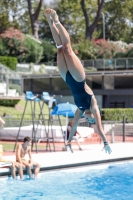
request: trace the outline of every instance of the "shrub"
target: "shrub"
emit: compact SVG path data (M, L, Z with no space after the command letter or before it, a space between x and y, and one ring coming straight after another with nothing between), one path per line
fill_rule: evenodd
M1 37L0 39L0 55L2 56L9 55L9 50L4 43Z
M96 56L97 58L101 58L108 59L108 58L110 59L114 57L114 56L117 52L121 52L124 51L120 46L116 44L111 41L109 41L102 39L98 39L100 40L93 40L93 44L95 49L96 49L96 54L97 52Z
M13 70L16 70L17 60L16 58L12 57L4 56L0 56L0 63L1 63L6 66Z
M1 39L0 44L0 55L3 55L2 50L4 50L4 55L15 57L17 58L19 62L32 62L37 63L41 60L43 52L43 48L42 47L34 38L27 36L24 35L20 30L12 28L10 28L2 34L0 35Z
M123 120L123 116L125 116L127 121L133 120L133 109L131 108L114 108L109 109L102 109L102 120L113 121L121 121Z
M19 58L19 57L22 53L23 51L23 47L24 35L20 30L16 29L15 29L12 27L10 28L0 35L1 39L2 39L4 48L6 49L5 54L5 55ZM3 55L2 53L1 55Z
M54 61L56 59L57 51L56 47L52 44L50 43L52 42L43 40L42 44L43 50L43 55L41 61L42 62Z
M133 47L131 48L127 51L127 57L133 57Z
M43 52L43 49L41 45L31 38L27 36L25 36L25 39L23 44L24 48L23 54L22 54L21 58L21 62L27 62L31 63L29 62L37 63L41 60Z
M91 59L95 59L96 57L96 49L94 47L92 42L88 40L83 40L85 41L79 41L79 43L77 44L73 44L72 47L73 45L73 49L75 53L80 59L84 60Z
M0 100L0 105L5 106L13 107L21 100Z
M120 41L117 42L109 41L103 39L100 39L96 40L92 40L90 41L86 40L80 41L76 44L72 44L73 48L73 49L75 53L79 58L83 60L92 59L99 59L97 58L104 59L121 58L129 57L133 57L133 45L131 44L127 44Z
M108 41L103 39L99 39L97 40L93 40L89 41L89 40L80 41L76 44L72 44L73 48L74 51L80 59L84 60L91 59L96 59L100 58L109 59L114 58L114 56L118 56L117 53L123 53L127 50L125 49L124 49L119 45L118 44L111 41ZM126 47L127 49L127 46Z
M127 57L127 53L125 52L116 52L116 53L113 58L126 58Z

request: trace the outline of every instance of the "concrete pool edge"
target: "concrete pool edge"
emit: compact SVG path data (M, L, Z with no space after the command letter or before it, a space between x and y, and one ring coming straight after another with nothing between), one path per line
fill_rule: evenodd
M41 165L41 172L42 172L59 169L77 167L88 166L101 164L105 163L108 164L112 162L124 161L133 160L133 143L113 143L115 144L110 144L110 145L112 149L112 153L110 154L104 153L106 152L101 150L103 149L103 144L97 145L93 145L83 146L84 150L82 151L76 151L75 149L74 153L68 152L54 152L42 153L38 154L34 153L32 155L33 160ZM3 176L7 176L11 173L10 172L9 168L0 168L0 178ZM15 155L9 155L3 157L7 160L15 160Z
M110 159L106 160L94 161L81 163L77 163L65 165L55 166L46 167L42 167L40 171L42 172L46 171L50 171L54 170L70 168L76 167L91 166L95 165L106 164L118 162L123 161L130 161L132 160L133 162L133 157L128 157L124 158Z
M41 168L39 173L51 171L55 170L68 169L73 168L92 166L97 166L103 164L109 164L118 162L120 163L122 161L133 161L133 157L128 157L124 158L121 158L113 159L93 161L90 162L78 163L63 165L56 166L42 167ZM0 179L6 177L10 177L11 175L9 170L8 172L4 172L0 173ZM24 170L24 175L26 174L26 170ZM17 174L18 176L18 171Z

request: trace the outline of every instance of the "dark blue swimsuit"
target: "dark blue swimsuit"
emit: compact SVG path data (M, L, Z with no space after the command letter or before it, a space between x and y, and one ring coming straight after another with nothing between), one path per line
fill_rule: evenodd
M66 82L70 89L73 95L74 99L74 101L77 107L81 110L85 111L86 109L90 109L91 102L92 96L93 95L90 95L86 92L84 87L85 83L85 80L80 82L77 82L72 76L69 71L67 71L66 78Z

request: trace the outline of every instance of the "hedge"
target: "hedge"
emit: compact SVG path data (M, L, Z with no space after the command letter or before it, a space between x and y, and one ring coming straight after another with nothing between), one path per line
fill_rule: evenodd
M16 58L7 56L0 56L0 63L1 63L6 66L12 70L16 70L17 60Z
M5 106L13 107L21 100L0 100L0 105Z
M126 121L133 121L133 109L131 108L112 108L110 109L102 109L102 120L111 121L121 121L123 120L123 116L127 117L126 118Z

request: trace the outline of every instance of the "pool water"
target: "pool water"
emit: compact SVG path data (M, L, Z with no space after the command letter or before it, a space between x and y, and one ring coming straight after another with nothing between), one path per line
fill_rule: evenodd
M107 200L133 200L133 163L125 163L121 164L114 164L107 167L102 167L94 169L88 167L71 169L67 170L62 170L47 172L40 174L38 178L31 180L27 178L23 180L0 180L0 200Z

